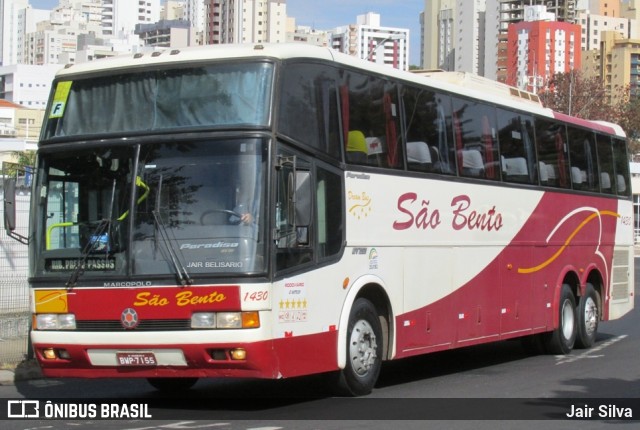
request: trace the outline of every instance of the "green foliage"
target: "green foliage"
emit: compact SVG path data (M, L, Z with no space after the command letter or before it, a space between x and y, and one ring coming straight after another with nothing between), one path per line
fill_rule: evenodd
M36 151L12 151L11 154L15 161L2 163L2 174L8 176L12 176L21 175L24 173L17 173L20 172L24 172L24 166L35 166L36 155Z
M36 158L36 151L12 151L12 155L14 158L16 163L23 166L34 166Z

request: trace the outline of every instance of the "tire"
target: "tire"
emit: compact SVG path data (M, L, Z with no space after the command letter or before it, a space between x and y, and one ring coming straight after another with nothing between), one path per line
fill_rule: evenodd
M561 295L559 305L559 323L557 328L552 332L547 334L545 345L547 353L551 354L562 355L567 354L573 349L577 335L577 327L576 300L568 284L563 284L561 291Z
M184 391L189 389L194 386L198 379L199 378L147 378L147 382L155 388L160 391L169 393L174 392Z
M377 381L380 372L382 361L381 355L383 350L382 339L382 328L380 320L375 308L370 301L362 298L356 300L351 310L347 330L347 360L346 367L338 373L338 387L340 395L357 396L366 395L371 392Z
M587 283L584 295L580 299L577 308L577 327L576 348L590 348L595 343L600 315L600 299L599 295L594 288L592 284Z

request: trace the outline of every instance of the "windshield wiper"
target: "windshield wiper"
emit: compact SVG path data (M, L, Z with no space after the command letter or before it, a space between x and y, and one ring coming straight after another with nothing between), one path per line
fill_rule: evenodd
M71 289L75 287L78 279L82 273L84 273L86 262L91 252L91 249L95 247L102 236L111 224L111 219L102 219L99 223L95 230L89 235L89 239L86 244L81 253L81 257L76 262L73 272L65 285L67 289ZM107 245L107 253L108 251L108 243Z
M193 282L186 269L175 252L172 245L166 228L159 214L161 192L162 188L163 176L160 175L157 187L155 207L151 212L157 229L162 237L161 240L164 243L178 279L182 286L188 285L192 285ZM158 241L156 237L156 247Z
M152 210L153 218L161 236L162 236L160 241L164 243L169 255L171 263L172 263L177 276L182 286L191 285L193 282L183 264L181 263L172 246L165 226L156 210Z
M80 276L84 271L87 260L93 247L99 246L99 242L106 230L106 238L107 242L105 248L105 258L108 259L110 245L113 210L115 201L116 181L114 178L112 185L108 218L101 220L96 228L89 237L89 239L86 244L81 253L81 258L77 260L74 270L66 284L66 288L69 290L75 287Z

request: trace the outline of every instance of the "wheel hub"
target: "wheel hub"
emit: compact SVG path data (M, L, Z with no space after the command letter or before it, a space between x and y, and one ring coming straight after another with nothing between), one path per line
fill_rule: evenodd
M355 325L351 334L349 350L352 366L355 373L361 376L365 375L375 364L377 357L377 340L373 329L369 323L364 320L360 320Z
M597 305L591 297L588 297L585 302L584 313L585 329L587 334L591 335L597 330L598 316L598 312Z

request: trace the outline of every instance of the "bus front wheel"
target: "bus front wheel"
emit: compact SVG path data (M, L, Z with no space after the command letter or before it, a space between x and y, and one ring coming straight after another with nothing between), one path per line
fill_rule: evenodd
M382 360L382 329L379 317L373 304L368 300L359 297L355 302L351 310L347 330L347 361L346 366L339 374L338 388L341 394L352 396L368 395L372 390L379 376Z
M547 335L546 344L546 349L549 354L568 354L573 348L576 340L577 332L576 300L571 289L568 284L564 284L562 287L559 305L559 323L557 328Z

